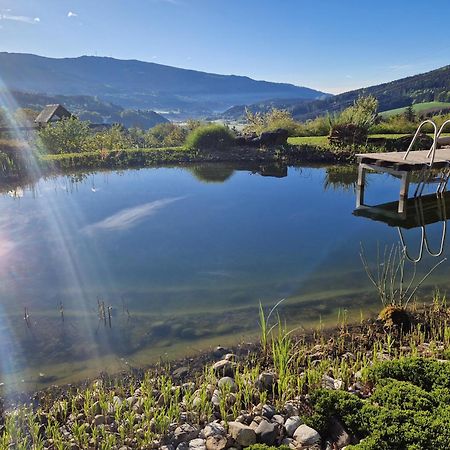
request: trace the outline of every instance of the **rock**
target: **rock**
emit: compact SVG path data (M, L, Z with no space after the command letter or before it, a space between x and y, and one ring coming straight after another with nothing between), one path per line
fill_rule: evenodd
M264 390L272 390L275 380L275 375L271 373L267 372L266 372L259 374L258 380L261 386Z
M228 353L229 353L229 351L221 346L218 346L214 349L213 354L214 356L218 358L221 358Z
M226 435L226 431L224 427L219 423L215 422L210 422L212 423L207 424L204 428L200 433L200 437L206 439L211 436L224 436Z
M283 416L279 415L280 414L275 414L271 419L273 423L276 423L280 425L281 426L283 426L284 422L284 420Z
M216 375L223 376L223 377L227 376L232 377L234 376L234 363L230 361L226 360L222 360L217 362L213 365L213 369Z
M232 438L240 445L245 447L252 445L256 443L256 435L255 431L251 428L239 422L230 422L229 425L228 431Z
M270 132L265 132L261 133L260 138L260 145L286 145L289 134L287 130L283 129L277 129Z
M287 436L290 437L294 436L294 434L298 427L303 424L303 422L300 418L299 416L290 416L286 421L284 427L286 431Z
M178 443L187 442L197 438L198 434L198 429L189 424L186 423L176 428L174 432L174 439L175 443Z
M184 378L189 374L189 368L184 366L183 367L177 368L173 373L173 377L177 379Z
M335 379L325 374L324 374L322 378L322 387L328 389L338 390L341 389L343 383L342 380Z
M299 412L298 408L291 403L292 402L288 402L285 404L285 408L288 417L295 416L299 416Z
M229 392L236 392L236 384L233 378L229 377L223 377L218 381L218 385L220 389L229 390Z
M189 449L192 450L206 450L205 440L200 438L198 438L191 440L189 443Z
M214 390L211 400L211 401L215 406L219 406L220 404L220 393L218 389Z
M346 446L350 445L352 440L349 434L340 420L336 417L331 417L330 424L328 432L331 439L338 449L341 449Z
M293 437L296 443L304 446L308 446L320 443L321 438L318 432L312 428L304 424L303 424L298 427L294 433Z
M189 443L187 442L183 442L179 444L176 448L176 450L189 450Z
M270 420L275 414L276 412L275 408L271 405L265 404L262 408L262 415Z
M137 401L138 400L137 397L131 396L126 399L128 400L126 400L129 405L130 406L132 407Z
M173 446L171 445L163 445L165 446L161 446L160 449L161 450L175 450Z
M227 449L228 445L228 440L226 436L220 435L211 435L213 436L209 436L206 440L206 449L209 450L223 450Z
M277 436L277 427L276 425L265 420L262 420L258 426L255 431L257 440L257 442L269 445L269 446L274 444Z
M101 414L99 414L95 416L93 421L93 425L97 426L105 424L105 416Z

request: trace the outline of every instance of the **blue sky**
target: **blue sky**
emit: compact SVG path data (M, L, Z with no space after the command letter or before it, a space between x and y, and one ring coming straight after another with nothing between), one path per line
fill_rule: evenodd
M87 55L110 56L123 59L137 59L216 73L247 75L253 78L294 83L334 93L379 83L430 70L450 63L450 33L446 24L450 13L450 0L434 0L429 4L415 0L402 1L304 0L0 0L0 51L35 53L55 57Z

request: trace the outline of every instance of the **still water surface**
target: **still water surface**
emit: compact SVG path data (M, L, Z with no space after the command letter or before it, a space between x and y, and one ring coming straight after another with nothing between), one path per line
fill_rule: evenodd
M257 331L259 301L268 306L285 297L280 311L292 326L309 328L320 321L331 324L337 320L338 311L348 310L349 317L359 317L377 309L379 305L360 261L359 252L362 243L369 260L375 263L376 247L398 243L397 230L384 224L352 215L355 203L353 170L335 174L331 169L316 167L289 168L285 177L263 176L250 170L233 170L229 167L207 166L194 168L160 168L60 177L39 181L36 185L2 193L0 198L0 381L6 386L19 386L30 389L51 383L72 381L106 370L112 371L197 352L209 346L239 342ZM398 191L398 180L388 176L369 175L367 202L382 203L394 199ZM448 284L448 264L443 264L428 281L423 293L437 285L444 291ZM429 237L431 244L439 242L442 223L430 227ZM414 246L419 233L413 230L407 236ZM422 271L435 262L425 258Z

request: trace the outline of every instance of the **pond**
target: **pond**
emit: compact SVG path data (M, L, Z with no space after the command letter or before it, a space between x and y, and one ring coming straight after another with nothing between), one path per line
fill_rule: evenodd
M354 215L356 173L354 168L301 167L242 167L207 165L181 168L158 168L61 176L41 180L35 184L3 192L0 198L0 381L6 389L35 389L49 384L70 382L98 374L100 370L116 371L197 353L217 345L230 345L257 336L259 301L268 308L281 299L280 314L288 325L301 329L335 324L339 316L354 320L380 309L380 304L363 268L359 255L361 244L371 265L376 263L376 250L399 242L397 228ZM398 192L398 179L383 175L368 175L367 202L380 203L395 199ZM436 285L444 292L448 284L448 266L445 262L428 278L421 291L426 297ZM439 246L442 223L434 223L428 232L430 245ZM426 272L437 260L428 256L419 264L419 272ZM409 229L406 238L415 246L420 231Z

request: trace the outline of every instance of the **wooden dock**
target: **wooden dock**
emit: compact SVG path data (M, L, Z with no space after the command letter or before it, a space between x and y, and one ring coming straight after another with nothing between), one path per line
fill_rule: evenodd
M423 171L430 171L431 169L444 170L450 168L450 148L448 147L437 149L433 146L430 150L426 150L399 152L358 154L357 159L359 163L356 208L364 206L365 176L367 170L391 174L397 177L401 178L400 196L398 204L398 212L401 213L405 211L405 202L408 198L409 186L412 172Z
M357 154L358 163L374 165L376 167L384 167L399 171L416 171L430 166L430 159L429 150L418 150L420 151L400 152L377 153ZM432 166L437 169L448 167L450 162L450 150L449 146L444 148L435 150L433 163Z

